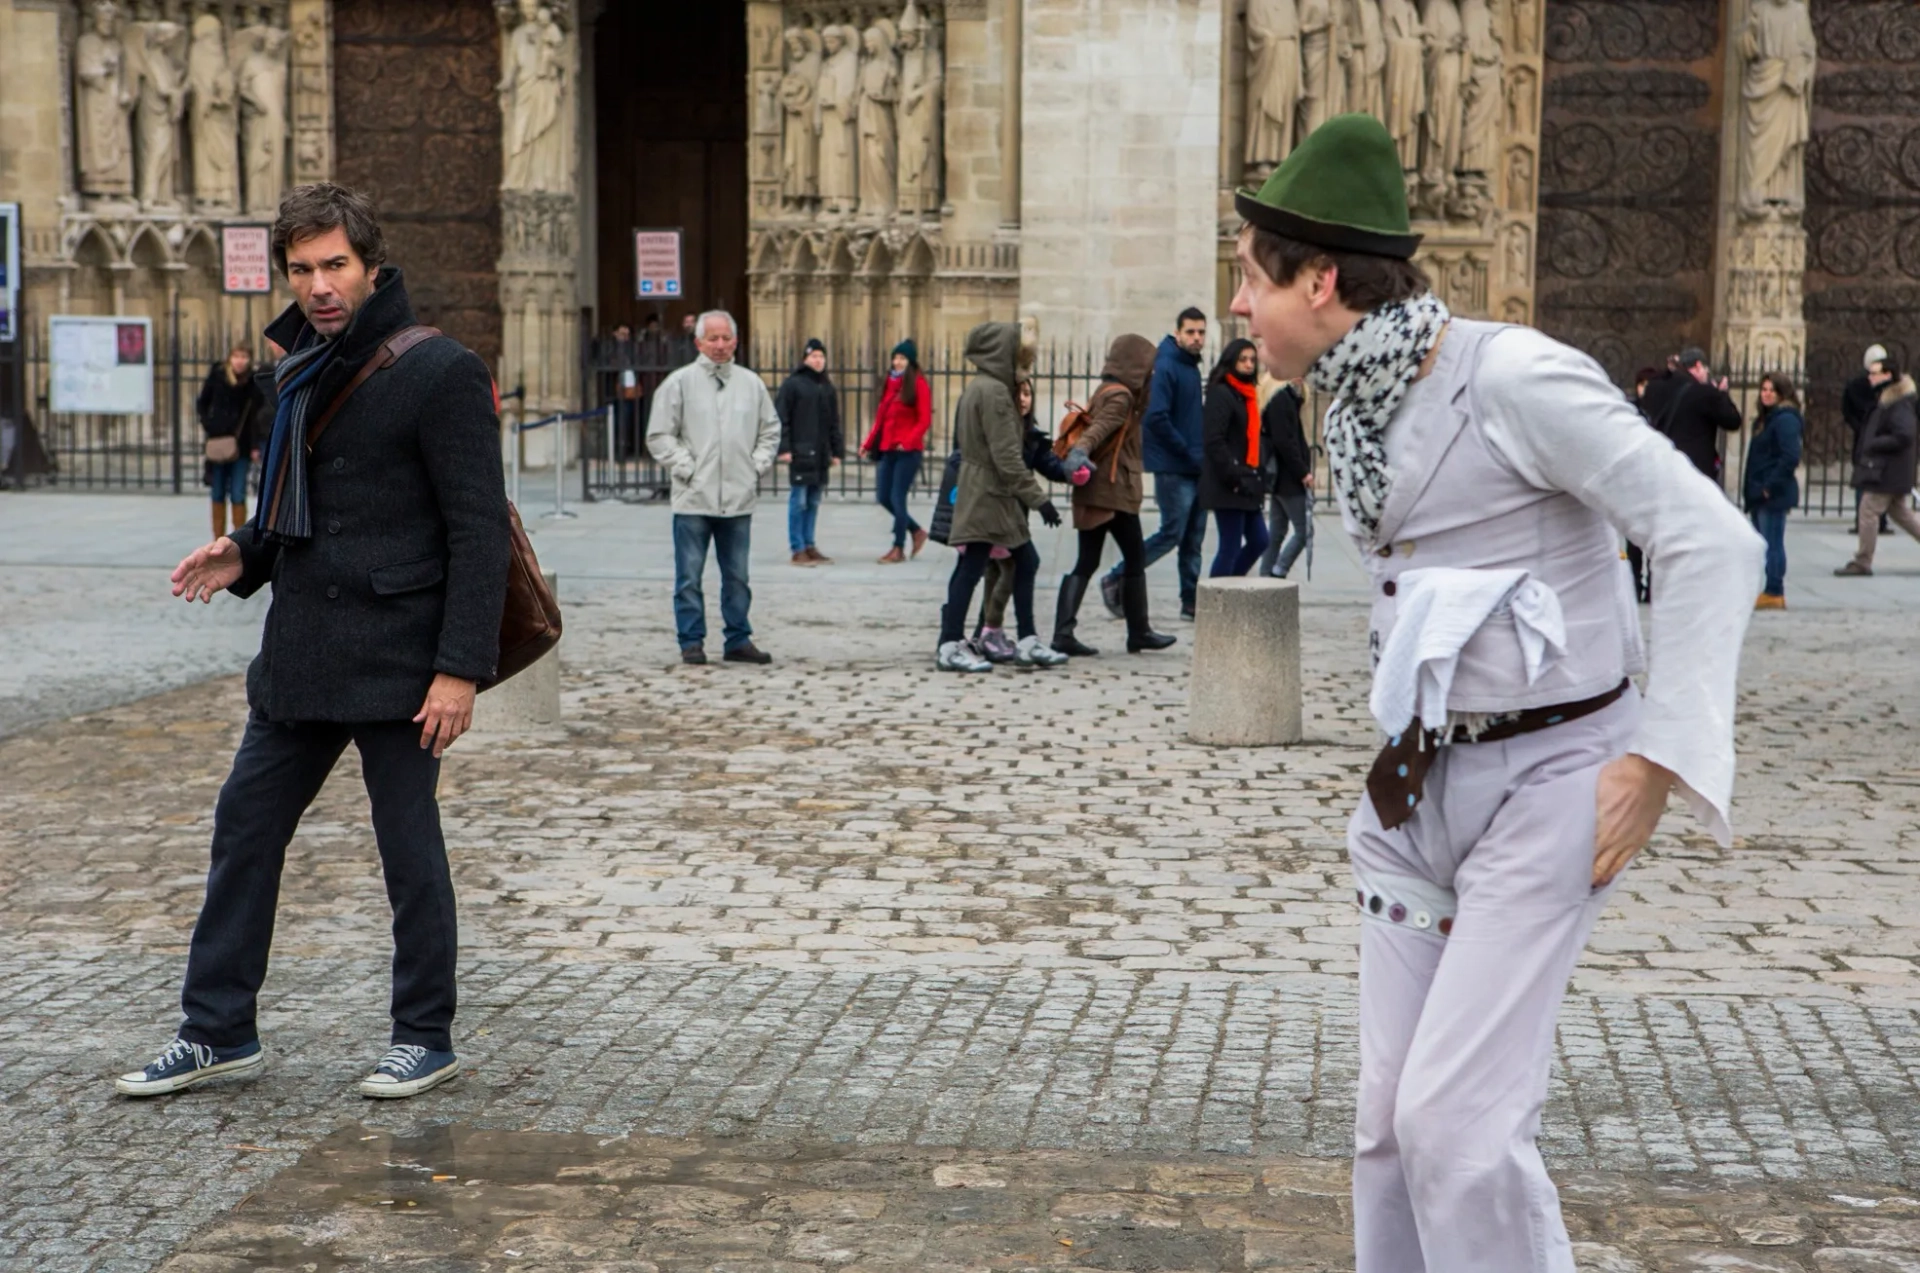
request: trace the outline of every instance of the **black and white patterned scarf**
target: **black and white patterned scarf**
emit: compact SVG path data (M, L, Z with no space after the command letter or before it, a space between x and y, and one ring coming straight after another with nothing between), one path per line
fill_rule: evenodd
M1430 292L1407 301L1390 303L1368 313L1309 369L1308 380L1318 390L1335 395L1326 417L1324 438L1333 482L1342 500L1369 537L1375 534L1391 488L1383 440L1390 420L1451 316L1449 308Z

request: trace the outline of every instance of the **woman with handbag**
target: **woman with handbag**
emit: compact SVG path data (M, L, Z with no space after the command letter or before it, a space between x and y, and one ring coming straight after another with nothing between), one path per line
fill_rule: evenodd
M1106 539L1111 535L1123 555L1122 595L1129 652L1165 649L1176 639L1152 631L1148 617L1144 540L1139 513L1144 500L1141 427L1156 355L1153 344L1135 333L1116 337L1109 349L1099 386L1085 410L1083 427L1064 429L1061 442L1087 454L1093 470L1090 480L1075 490L1072 499L1073 522L1079 538L1079 556L1073 571L1061 580L1052 648L1068 656L1091 657L1099 652L1077 640L1077 611L1098 568Z
M205 436L205 481L211 489L213 539L217 540L228 532L230 510L233 529L245 524L250 459L257 458L257 431L266 413L266 400L252 376L251 351L245 346L235 345L224 361L212 367L196 400L196 412Z
M879 560L883 564L896 564L907 560L907 539L912 538L911 556L918 557L929 535L911 515L907 499L920 472L932 417L931 390L917 360L917 345L910 339L901 341L892 351L890 372L883 383L873 425L861 449L876 465L876 501L893 514L893 545Z
M1266 438L1257 391L1258 362L1254 343L1243 338L1229 343L1209 377L1203 401L1203 452L1198 494L1202 506L1213 513L1220 542L1209 576L1246 576L1269 545L1269 535L1262 514L1272 482L1273 447Z

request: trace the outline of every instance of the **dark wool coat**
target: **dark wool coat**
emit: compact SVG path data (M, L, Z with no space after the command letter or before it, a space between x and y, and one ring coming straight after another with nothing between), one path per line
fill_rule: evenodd
M1198 497L1202 507L1209 510L1263 511L1270 488L1269 468L1272 460L1272 445L1266 436L1263 417L1259 427L1259 464L1247 465L1249 421L1247 402L1224 378L1207 389L1203 420L1203 466L1198 485Z
M1088 404L1089 424L1079 442L1093 459L1093 476L1087 484L1076 488L1072 497L1076 529L1090 529L1103 525L1114 511L1138 515L1145 499L1141 419L1145 410L1155 369L1155 348L1142 336L1130 334L1117 337L1110 347L1099 387Z
M1903 496L1913 491L1916 480L1916 438L1917 430L1915 381L1910 375L1882 387L1878 403L1862 432L1853 485L1863 491Z
M272 422L272 407L256 380L253 368L238 385L229 383L223 361L213 365L196 400L196 413L206 438L231 436L236 438L240 459L249 459L254 449L263 446ZM212 462L205 462L203 480L209 486L212 482Z
M1796 471L1802 456L1804 421L1798 407L1780 403L1766 413L1749 446L1743 485L1744 504L1748 511L1790 511L1799 504L1799 488Z
M1653 415L1652 421L1693 464L1698 471L1710 477L1717 477L1719 470L1718 436L1721 432L1737 430L1743 425L1740 413L1727 392L1709 384L1700 384L1682 372L1681 383L1665 403L1661 414Z
M824 372L817 372L803 363L782 383L775 397L775 409L781 423L779 454L791 456L790 477L792 485L819 486L828 484L833 459L845 459L844 438L837 390Z
M1302 497L1307 493L1302 480L1312 472L1313 460L1300 415L1300 400L1290 385L1283 385L1269 397L1263 413L1263 421L1275 461L1275 477L1273 493L1282 497Z
M242 598L273 584L260 651L248 671L248 699L253 712L273 721L371 722L409 720L420 710L435 673L485 681L495 672L510 553L508 509L491 378L482 360L452 339L440 336L415 347L397 364L374 374L337 413L317 441L307 464L313 538L293 544L256 543L252 523L236 531L244 572L231 591ZM340 351L318 380L314 409L323 411L387 336L416 321L398 268L383 265L376 290L339 337ZM297 307L289 307L265 333L284 348L294 349L307 324Z

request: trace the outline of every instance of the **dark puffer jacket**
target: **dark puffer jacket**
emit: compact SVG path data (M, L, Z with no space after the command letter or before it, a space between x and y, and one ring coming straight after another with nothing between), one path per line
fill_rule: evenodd
M1862 432L1853 485L1863 491L1901 496L1912 492L1916 479L1916 436L1920 422L1916 415L1916 386L1912 376L1903 376L1882 388L1879 401Z

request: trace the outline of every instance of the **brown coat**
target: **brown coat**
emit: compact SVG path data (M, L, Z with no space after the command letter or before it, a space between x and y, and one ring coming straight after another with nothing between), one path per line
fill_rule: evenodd
M1095 460L1093 478L1072 494L1075 529L1092 529L1104 524L1115 512L1138 514L1144 502L1144 475L1140 421L1146 407L1155 354L1154 346L1142 336L1130 334L1117 337L1110 347L1102 377L1101 389L1089 405L1089 423L1080 443ZM1117 436L1119 447L1117 473L1110 444ZM1116 385L1128 392L1113 391Z

